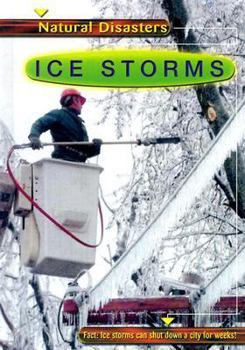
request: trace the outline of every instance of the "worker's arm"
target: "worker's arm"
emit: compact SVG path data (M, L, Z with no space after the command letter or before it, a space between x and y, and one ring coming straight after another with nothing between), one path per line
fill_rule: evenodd
M39 138L42 133L47 131L56 123L57 119L56 115L54 111L51 111L42 117L36 120L33 124L31 128L30 133L28 137L31 143L33 149L37 149L41 148L41 142Z
M82 152L87 155L85 156L88 158L101 154L100 153L100 152L102 141L101 139L93 139L91 145L85 145L81 147Z
M51 111L35 121L32 126L30 131L30 135L29 136L31 135L39 137L42 133L48 131L57 121L57 117L55 113L55 111Z

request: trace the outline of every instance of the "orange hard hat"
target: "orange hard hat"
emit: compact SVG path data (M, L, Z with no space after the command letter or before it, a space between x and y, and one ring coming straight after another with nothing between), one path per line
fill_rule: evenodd
M82 96L80 92L75 89L69 88L71 89L65 89L62 93L60 99L60 104L63 105L64 101L67 98L65 97L72 96L79 96L81 100L81 104L83 105L86 101L86 98L83 96Z

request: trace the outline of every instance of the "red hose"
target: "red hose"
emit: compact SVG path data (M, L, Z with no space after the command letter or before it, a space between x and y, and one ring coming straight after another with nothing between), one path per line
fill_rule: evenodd
M7 161L7 170L18 191L40 212L50 221L65 233L80 244L89 248L94 248L98 247L101 243L103 239L103 233L104 229L103 220L103 216L101 206L99 201L98 205L101 225L101 235L100 239L98 243L94 245L88 243L81 240L73 233L60 223L41 207L40 207L38 203L34 201L32 197L28 195L24 189L21 186L18 181L15 177L11 169L10 164L10 160L11 156L15 149L13 145L8 154Z

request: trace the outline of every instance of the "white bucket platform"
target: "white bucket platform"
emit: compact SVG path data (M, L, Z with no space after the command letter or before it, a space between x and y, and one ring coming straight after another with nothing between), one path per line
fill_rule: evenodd
M77 163L54 159L43 159L30 165L32 176L32 192L33 198L43 209L74 234L81 240L95 246L97 237L98 197L99 176L103 169L99 166L93 164ZM87 247L80 244L66 234L49 220L44 215L34 208L25 219L25 227L21 234L21 260L24 265L31 267L34 273L64 277L74 277L83 269L89 269L94 265L96 249Z

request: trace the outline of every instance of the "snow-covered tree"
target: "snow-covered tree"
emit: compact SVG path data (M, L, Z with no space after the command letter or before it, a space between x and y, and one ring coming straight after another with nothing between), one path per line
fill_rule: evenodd
M206 50L233 55L237 62L239 71L238 83L234 80L223 86L214 85L196 88L139 92L112 92L107 99L103 101L105 114L104 121L115 118L117 136L122 137L128 133L133 135L137 134L141 136L178 135L185 141L179 145L165 147L161 146L151 147L142 152L132 149L134 162L131 178L126 190L117 192L119 204L114 211L114 218L119 230L118 238L119 254L131 243L144 228L162 203L166 201L201 156L230 115L235 112L236 106L243 98L243 62L244 42L238 31L238 38L234 37L234 31L229 31L230 27L236 26L244 10L242 1L237 1L231 6L224 1L212 3L203 2L196 5L190 1L186 4L181 1L168 1L151 3L147 1L137 2L130 13L135 18L157 18L167 16L174 27L183 27L183 30L172 30L169 39L127 39L127 45L132 46L150 45L165 48L170 41L176 49L192 51ZM237 228L242 238L243 226L243 170L243 145L225 163L224 167L215 176L213 181L200 199L196 202L188 216L176 225L176 231L172 233L172 237L163 240L163 244L175 247L173 256L168 260L172 263L164 261L164 270L172 271L183 254L184 260L183 269L193 269L201 273L208 270L214 273L228 256L234 252L235 233ZM119 7L116 1L110 1L110 9L114 10L114 17L125 17L131 2ZM210 122L207 115L209 106L217 109L217 120ZM102 14L106 16L108 4L101 3ZM234 161L238 157L237 189ZM218 30L204 30L212 24ZM233 40L237 39L237 45L233 45ZM119 45L125 45L124 38ZM234 213L235 208L241 220ZM222 42L227 42L227 46L222 46ZM239 95L235 94L238 87ZM219 30L229 26L226 30ZM100 45L104 44L100 38ZM210 20L211 14L214 19ZM232 46L232 51L228 49Z

